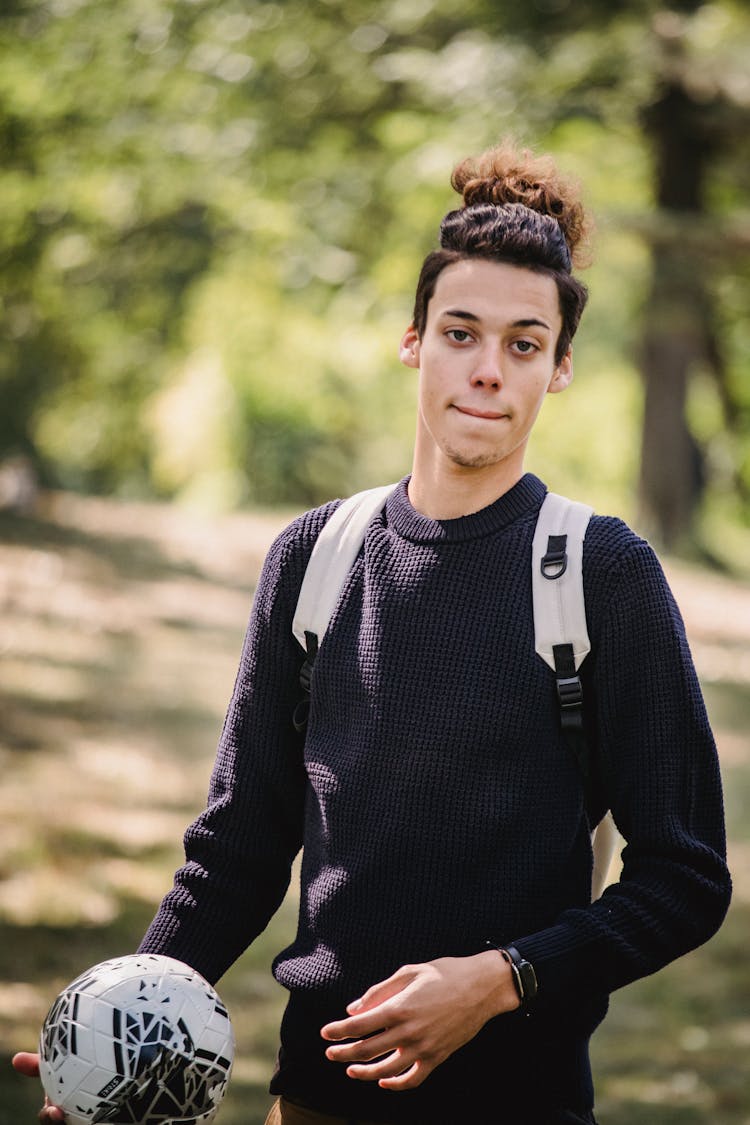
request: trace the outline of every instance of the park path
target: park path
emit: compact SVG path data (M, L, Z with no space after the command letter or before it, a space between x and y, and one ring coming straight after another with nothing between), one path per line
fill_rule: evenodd
M132 947L180 860L182 831L203 801L215 745L232 684L255 581L270 542L294 512L202 516L171 505L122 503L62 494L44 495L33 518L0 513L0 923L6 941L0 955L0 1054L32 1042L55 988L100 956L98 945L73 943L66 958L53 946L55 929L101 942L101 956ZM669 560L665 567L682 610L715 727L725 774L730 818L730 862L735 878L735 905L750 904L750 604L750 587L726 576ZM266 949L246 957L229 984L230 997L251 995L250 1016L239 1027L244 1047L236 1078L237 1120L248 1120L241 1107L250 1098L261 1121L280 1001L272 990L266 962L285 940L281 930L294 924L292 911L269 928ZM0 1075L0 1106L13 1106L6 1121L21 1119Z

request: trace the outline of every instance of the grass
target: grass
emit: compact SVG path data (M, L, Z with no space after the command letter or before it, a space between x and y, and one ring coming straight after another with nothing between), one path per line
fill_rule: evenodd
M34 1123L40 1100L38 1085L15 1075L8 1062L14 1050L33 1047L45 1012L59 988L89 964L134 949L181 856L181 832L202 803L225 705L231 689L254 581L269 541L287 517L247 515L208 521L159 506L131 506L57 495L35 519L0 514L0 768L0 1125ZM593 1048L602 1125L750 1124L750 1092L746 1079L750 1029L750 961L745 954L750 922L750 746L750 592L727 578L674 564L668 568L686 619L722 754L736 895L727 923L714 941L655 976L618 992ZM267 930L221 981L220 990L231 1010L239 1044L234 1078L220 1118L222 1125L261 1125L270 1101L267 1091L284 994L271 978L270 961L294 931L295 903L291 894Z

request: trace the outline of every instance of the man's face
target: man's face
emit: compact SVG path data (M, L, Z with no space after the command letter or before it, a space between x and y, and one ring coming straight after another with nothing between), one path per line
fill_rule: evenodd
M573 377L570 353L556 365L554 353L562 322L554 279L519 266L470 258L446 267L438 278L421 340L412 325L402 339L400 356L406 365L420 370L416 454L469 470L504 464L509 468L520 467L530 432L546 393L563 390Z

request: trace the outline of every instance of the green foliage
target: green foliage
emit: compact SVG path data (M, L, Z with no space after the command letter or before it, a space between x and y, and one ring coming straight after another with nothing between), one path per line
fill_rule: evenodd
M48 483L90 490L186 496L215 506L245 501L306 503L409 470L414 383L395 358L422 255L434 245L439 219L452 202L447 176L454 161L510 132L556 150L564 167L581 176L599 219L598 265L590 277L593 296L577 358L578 383L601 381L591 400L601 404L616 383L623 412L601 423L602 440L583 455L591 417L571 400L563 438L544 430L540 463L559 465L563 476L608 480L619 497L633 480L633 454L613 464L609 449L637 446L639 396L633 349L646 275L642 221L651 203L649 158L638 115L655 95L662 74L661 43L671 26L655 0L517 5L470 0L459 8L445 0L279 0L156 0L26 0L0 15L0 263L4 284L0 320L8 345L0 358L0 450L29 452ZM721 481L750 490L747 390L746 264L736 255L717 274L728 372L721 416L702 430ZM696 84L709 93L718 86L736 116L748 109L744 61L750 25L744 6L723 0L714 4L672 3L671 20L681 20ZM741 144L715 163L710 184L715 210L731 222L750 190Z

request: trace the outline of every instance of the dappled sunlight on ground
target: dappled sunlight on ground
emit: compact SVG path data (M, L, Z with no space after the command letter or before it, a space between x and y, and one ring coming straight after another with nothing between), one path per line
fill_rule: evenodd
M33 1047L42 1018L59 988L93 961L134 949L180 858L183 829L203 804L215 746L235 673L254 584L262 559L286 517L238 516L215 522L164 506L121 505L75 497L47 497L45 519L0 518L0 891L0 1052ZM273 952L288 940L294 906L282 911L254 950L232 969L230 993L242 1006L234 1017L242 1056L233 1084L239 1104L262 1120L269 1100L266 1089L283 996L269 974ZM0 1066L0 1125L35 1119L38 1092ZM222 1118L231 1124L231 1095Z
M665 568L685 622L696 664L703 683L721 681L727 681L750 686L750 586L672 561Z

